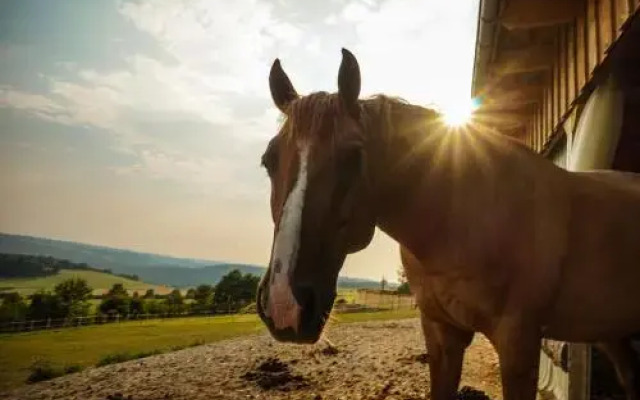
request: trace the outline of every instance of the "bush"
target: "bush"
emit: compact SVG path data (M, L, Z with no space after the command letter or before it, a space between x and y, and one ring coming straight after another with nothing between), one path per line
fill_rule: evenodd
M43 360L37 360L29 367L30 373L26 381L28 383L34 383L48 380L64 375L64 371L58 368L55 368L49 361Z
M129 353L113 353L115 354L110 354L103 357L96 363L97 367L113 364L124 362L133 359L132 355Z
M113 364L129 361L131 360L145 358L154 355L161 354L161 350L153 350L149 351L143 351L135 353L122 352L118 353L110 354L101 358L96 364L97 367Z
M168 349L172 352L182 350L187 348L199 346L205 344L205 340L199 339L187 344L174 345Z
M81 365L75 364L70 364L72 365L68 365L64 368L64 372L65 374L69 374L78 372L82 371L83 367Z
M239 312L239 313L246 314L256 314L257 312L257 304L254 302L253 302L242 308Z
M68 374L79 372L84 368L81 365L73 364L68 365L63 368L53 366L48 360L38 359L29 367L30 373L27 378L26 383L34 383L48 380Z

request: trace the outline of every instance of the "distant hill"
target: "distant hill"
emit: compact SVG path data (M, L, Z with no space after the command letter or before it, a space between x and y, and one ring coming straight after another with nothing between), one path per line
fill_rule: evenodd
M137 275L141 281L153 284L180 287L193 286L203 283L214 284L229 271L237 269L244 273L249 273L260 276L267 270L262 266L186 258L181 258L133 251L52 239L0 233L0 253L40 255L64 259L77 263L85 263L95 268L108 269L115 273ZM348 288L379 288L379 282L364 279L340 277L338 286Z

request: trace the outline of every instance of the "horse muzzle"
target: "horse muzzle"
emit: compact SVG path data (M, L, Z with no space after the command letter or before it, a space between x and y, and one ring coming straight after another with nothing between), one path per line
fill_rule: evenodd
M319 340L330 311L332 302L330 302L329 307L321 307L321 303L312 287L301 287L285 288L269 284L267 279L259 285L257 299L257 310L258 314L269 330L271 334L277 341L302 344L313 344Z

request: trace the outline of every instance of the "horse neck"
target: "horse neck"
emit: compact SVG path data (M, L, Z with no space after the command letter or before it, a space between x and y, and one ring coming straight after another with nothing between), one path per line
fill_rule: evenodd
M482 190L494 190L514 179L513 166L528 156L516 144L486 132L453 132L445 127L433 111L406 104L392 102L371 118L369 129L370 177L372 202L375 206L376 221L379 228L406 247L424 247L425 241L437 246L438 241L449 240L461 224L469 224L468 217L470 212L487 212L481 208L490 205L481 203L492 196L483 196Z

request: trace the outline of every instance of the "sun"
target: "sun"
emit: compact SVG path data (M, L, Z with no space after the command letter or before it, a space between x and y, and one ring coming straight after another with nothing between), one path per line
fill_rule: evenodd
M470 99L466 101L449 102L440 106L444 121L449 127L463 127L469 123L473 115L473 112L478 108L477 100L474 99Z

